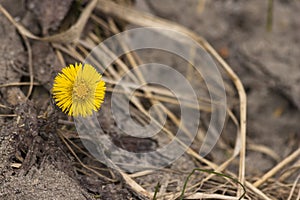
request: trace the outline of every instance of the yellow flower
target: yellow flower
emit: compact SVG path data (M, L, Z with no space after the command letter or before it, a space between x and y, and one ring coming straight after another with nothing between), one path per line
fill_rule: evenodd
M83 68L81 63L79 64L75 63L75 65L70 65L62 69L62 72L55 77L53 86L52 90L54 99L57 105L64 112L71 116L78 117L76 116L81 116L85 117L91 115L93 111L97 111L100 107L103 102L105 94L105 83L102 79L102 76L90 64L84 64Z

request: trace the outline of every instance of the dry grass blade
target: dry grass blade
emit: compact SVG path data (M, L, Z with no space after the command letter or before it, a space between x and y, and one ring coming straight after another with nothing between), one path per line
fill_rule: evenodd
M64 58L63 57L62 53L58 50L56 48L55 52L59 61L61 65L62 66L66 66L66 63Z
M148 198L150 198L153 196L141 186L137 183L129 176L125 173L121 171L119 171L123 178L126 182L133 190L134 191L138 194L142 195Z
M227 196L229 195L213 194L209 194L201 193L197 192L197 193L190 195L184 198L185 199L213 199L228 200L238 200L238 198L237 197Z
M294 165L283 171L278 180L281 182L285 181L287 179L291 176L295 174L299 169L300 171L300 160L297 160L299 161L294 164Z
M53 47L57 50L58 50L68 55L77 60L81 62L83 62L84 58L83 60L83 57L76 52L74 53L73 49L71 49L71 50L60 44L53 43Z
M147 112L141 104L138 99L133 96L134 97L130 99L135 106L146 116L150 117ZM194 156L195 157L199 160L207 164L213 168L214 168L217 166L215 165L204 158L203 158L196 154L193 150L189 149L188 152L189 154ZM111 73L115 79L119 79L120 78L120 74L117 73L113 68L109 68ZM163 128L163 131L167 133L167 135L173 139L174 136L173 135L170 131L165 128ZM125 85L125 84L121 84L127 93L129 90L128 86ZM153 119L154 123L159 126L161 125L159 122ZM189 148L180 141L179 142L186 148ZM105 51L109 51L109 49L105 49ZM177 140L178 140L178 138L174 138ZM111 51L110 53L112 53Z
M197 171L202 172L208 173L210 174L214 174L221 177L228 179L236 183L242 187L243 188L243 192L241 196L237 199L239 200L243 198L246 194L246 190L245 186L236 179L232 177L231 176L226 174L220 173L210 170L203 169L197 168L195 168L187 177L185 182L180 196L180 200L182 200L184 195L187 184L187 183L192 175Z
M217 172L221 172L227 168L227 167L234 159L238 154L238 150L241 148L237 145L239 145L239 132L240 134L239 128L238 121L230 109L227 109L227 112L230 117L235 125L236 125L237 129L237 135L235 149L233 153L229 159L228 159L219 166L215 171ZM215 175L213 174L211 174L205 178L200 184L202 184L210 179ZM199 185L195 185L194 187L198 186Z
M0 11L7 17L10 22L14 24L14 25L18 30L21 34L29 38L39 40L51 42L64 43L70 43L78 40L87 21L96 5L97 1L98 0L92 0L86 7L81 14L79 18L76 23L67 30L64 32L60 33L47 37L39 37L33 34L29 31L23 26L14 20L12 16L6 11L4 7L0 4Z
M267 196L267 195L257 188L247 181L246 182L246 187L253 191L254 192L259 195L260 199L268 200L272 200L271 198Z
M178 101L177 101L174 99L169 97L165 97L160 95L152 94L151 96L147 96L143 93L139 92L135 92L133 95L137 97L151 99L157 100L162 102L171 103L169 104L179 105ZM211 108L208 106L198 106L192 103L184 101L182 101L181 106L186 106L186 107L198 110L201 110L207 112L211 112ZM114 88L108 87L107 86L106 91L111 92L121 93L126 94L126 92L122 90L112 89ZM147 89L142 89L145 90L147 91Z
M18 115L14 114L0 114L0 117L16 117Z
M133 178L144 176L147 175L154 173L154 171L152 170L144 170L146 171L142 171L127 175L130 177Z
M170 103L174 103L177 102L173 93L168 90L167 90L164 88L153 86L146 85L141 88L138 89L141 90L144 92L151 92L158 95L162 95L160 97L156 97L161 101L165 101ZM197 104L189 103L189 106L194 108L198 110L197 106L198 107L207 112L211 112L211 104L213 103L218 105L220 103L216 102L212 101L213 102L209 102L209 100L204 97L198 98L199 106L195 105ZM122 84L123 85L127 87L136 88L138 87L138 85L130 82L127 82L123 81ZM104 77L103 78L103 79L105 82L113 85L118 84L118 82L108 78ZM187 97L189 96L178 95L177 96L178 98L187 103L192 101ZM114 89L114 91L119 92L125 93L125 92ZM151 98L149 97L144 95L146 99L147 98ZM173 99L176 101L173 101L169 99ZM163 96L168 96L164 98L163 99ZM168 100L164 99L167 98L168 98Z
M10 107L2 104L0 104L0 108L3 108L11 110L14 109Z
M98 0L97 8L106 14L115 16L122 19L134 24L142 26L160 27L163 28L172 29L186 34L197 41L200 44L218 61L227 73L235 85L237 89L239 95L240 101L240 120L241 142L240 158L239 173L239 180L241 183L245 183L245 164L246 142L246 94L243 86L239 78L226 62L222 58L206 40L195 33L184 27L172 22L155 17L149 14L142 13L133 9L116 4L110 1L102 0ZM240 196L243 188L239 187L238 192L238 196Z
M300 178L300 174L299 174L296 179L291 190L288 200L291 200L296 187L298 182ZM300 190L299 191L300 193Z
M92 172L103 179L109 182L115 182L116 180L111 179L101 174L95 170L84 164L77 155L72 148L65 139L61 131L59 129L58 132L57 132L59 136L66 146L70 151L72 154L81 165L84 168Z
M214 170L217 172L221 172L226 169L229 164L233 161L238 154L238 150L240 149L238 145L240 144L238 143L239 137L239 128L238 121L234 115L231 111L232 110L227 109L228 114L234 123L237 127L237 134L235 150L234 151L230 158L228 159L220 165L219 165L217 169ZM211 174L201 181L202 182L197 183L189 188L190 189L192 189L204 184L204 182L205 182L212 178L216 174Z
M300 148L299 148L286 158L282 161L279 163L273 168L268 172L260 179L256 181L253 185L256 187L258 187L265 182L271 177L274 175L285 166L297 158L299 158L300 154Z
M3 87L19 86L24 86L32 84L29 82L13 82L11 83L2 84L1 83L0 88ZM39 83L35 82L31 83L34 85L41 85Z
M129 52L129 49L124 42L119 40L120 43L124 51L128 52L126 55L127 58L133 67L133 68L137 70L135 71L138 79L139 79L140 84L146 84L145 79L143 75L138 67L138 65L131 52ZM109 20L110 24L109 22L111 28L114 32L116 34L120 32L117 27L113 20ZM154 108L156 113L157 113L160 120L162 122L164 121L162 112L161 111L158 107L155 106ZM158 101L154 99L151 99L153 93L146 91L146 96L149 96L152 104L158 103ZM134 82L138 82L137 80ZM137 60L139 60L138 58Z
M248 146L248 150L251 150L263 153L269 156L277 162L281 161L280 160L280 158L278 154L276 153L271 149L265 146L261 145L253 144L249 144Z

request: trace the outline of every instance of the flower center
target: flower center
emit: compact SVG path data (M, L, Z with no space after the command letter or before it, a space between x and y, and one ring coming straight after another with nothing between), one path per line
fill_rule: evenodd
M80 98L78 99L82 99L86 98L87 94L88 96L89 89L85 83L80 83L76 85L73 90L74 90L74 93L75 97Z

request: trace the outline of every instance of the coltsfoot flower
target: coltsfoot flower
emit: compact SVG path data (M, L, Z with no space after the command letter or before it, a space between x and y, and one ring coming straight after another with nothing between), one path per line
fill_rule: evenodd
M54 99L58 107L64 112L71 116L75 117L80 116L84 117L92 115L93 111L98 111L100 108L104 100L106 87L101 75L97 72L95 68L88 64L83 64L85 65L75 63L75 66L72 64L62 69L62 72L55 77L53 86L52 90Z

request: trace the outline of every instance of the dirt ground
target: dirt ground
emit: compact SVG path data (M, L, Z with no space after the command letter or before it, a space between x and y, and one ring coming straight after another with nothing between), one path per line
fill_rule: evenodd
M205 7L199 10L199 5L197 1L190 1L171 3L172 1L164 1L163 5L160 1L140 1L140 7L153 13L158 16L166 18L179 23L198 33L208 40L221 54L225 51L224 55L226 60L238 74L242 81L247 92L248 102L248 139L249 143L260 144L266 145L278 154L281 158L287 155L291 150L299 145L299 123L300 115L299 110L300 106L299 101L299 85L300 76L298 55L300 57L299 40L299 31L300 24L297 19L299 6L299 2L295 1L275 1L274 9L273 26L271 32L266 31L266 20L268 5L268 1L224 1L206 2ZM248 151L248 173L257 169L265 171L271 167L274 163L268 161L256 153ZM260 160L253 164L252 160Z
M62 67L62 59L66 63L79 62L66 50L72 47L27 38L18 32L16 28L4 15L0 13L0 93L0 199L144 199L145 197L137 192L120 173L109 169L78 149L83 147L77 136L73 121L62 113L55 105L51 97L51 90L53 78ZM300 0L274 0L272 25L271 30L267 30L268 0L262 0L218 0L214 1L196 0L175 1L171 0L136 0L132 8L175 22L194 31L206 39L239 76L247 93L247 132L246 179L254 182L300 147L300 23ZM39 36L48 36L65 30L76 21L81 11L81 7L88 1L58 0L33 1L17 0L0 0L0 3L16 21L20 23L32 33ZM142 176L138 176L134 180L149 192L154 192L158 179L161 185L158 195L180 191L187 174L178 173L206 165L185 154L168 167ZM260 188L264 192L272 199L288 199L291 189L300 171L298 157L290 163ZM114 138L116 144L135 151L142 151L154 148L160 141L148 140L140 140L141 148L133 143L130 138L118 135L116 126L110 118L109 101L109 93L98 117L105 133ZM221 138L222 144L206 158L215 163L222 163L232 150L235 142L236 134L235 127L232 122L225 125ZM230 91L228 95L228 105L235 115L239 115L238 95L229 79L225 78ZM145 52L144 59L150 61L161 60L180 69L180 65L158 53L154 54ZM93 29L94 22L89 21L81 36L84 40L89 30L100 31L102 37L109 37L109 30ZM18 85L14 83L29 83L31 73L33 77L34 85L29 100L25 100L29 90L28 84ZM218 180L202 187L198 191L222 193L216 189L211 189ZM236 159L226 170L236 174L239 163ZM294 192L290 199L299 199L300 184L298 183ZM96 14L108 24L111 19L97 10ZM129 29L131 25L121 21L117 24L120 29ZM263 199L250 191L247 199ZM286 179L280 181L284 172L293 171ZM223 193L234 195L234 189L230 188ZM74 49L79 52L84 52L75 45ZM32 57L32 74L29 70ZM210 118L204 114L202 121ZM95 170L106 178L96 175ZM118 1L124 3L129 1Z

